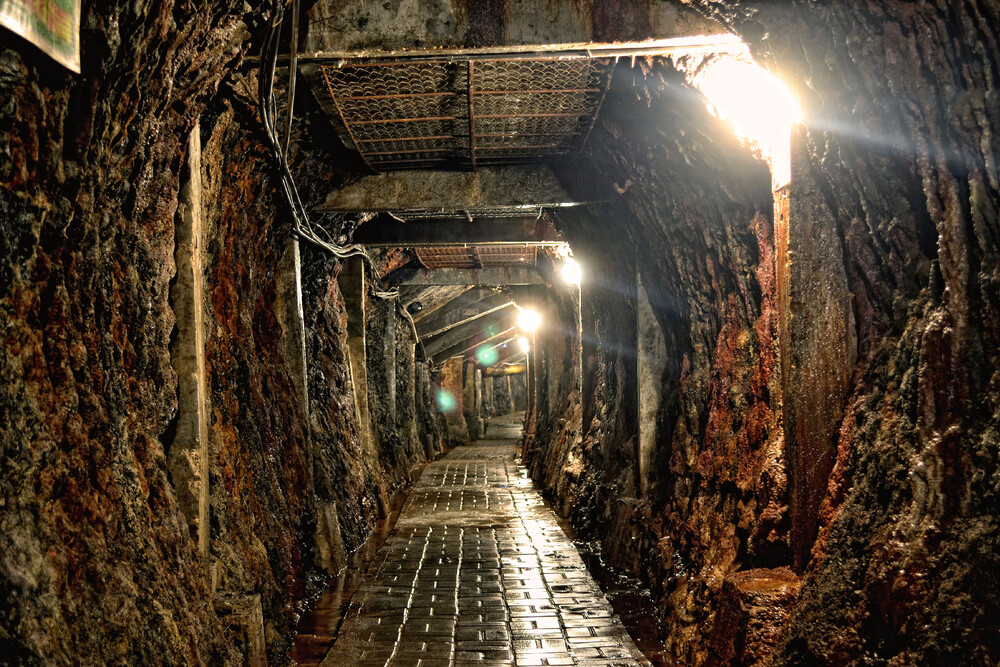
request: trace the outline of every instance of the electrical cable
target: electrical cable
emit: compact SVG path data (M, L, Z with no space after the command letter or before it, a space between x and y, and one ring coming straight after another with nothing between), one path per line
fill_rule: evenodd
M274 0L268 24L268 32L261 49L261 65L258 83L258 96L260 116L272 155L278 166L282 189L289 204L296 236L330 253L339 259L359 257L369 265L378 283L382 278L379 268L363 246L359 244L342 245L335 242L328 231L321 226L313 227L292 176L287 159L287 149L290 137L296 80L293 72L290 76L289 83L287 115L283 143L279 143L276 121L277 115L277 105L274 93L275 76L280 42L280 30L284 12L283 0ZM395 301L395 307L408 321L416 343L420 347L425 361L427 355L411 314L401 306L398 289L388 290L374 289L373 293L377 298ZM297 45L297 20L293 20L293 51ZM293 8L299 3L293 2Z
M346 259L357 256L362 258L371 268L378 282L382 277L377 265L361 244L342 245L335 243L326 230L319 226L318 230L327 237L323 239L311 222L296 186L287 161L287 145L291 124L291 107L287 111L288 117L286 121L284 146L279 142L277 126L277 105L274 93L275 76L280 43L280 30L284 13L284 3L280 0L275 0L272 4L271 16L268 22L268 32L261 49L261 65L258 84L258 96L261 119L272 155L278 167L282 190L290 206L295 234L300 238L330 253L339 259ZM384 299L397 299L399 290L374 290L374 296ZM294 100L295 76L290 78L288 100ZM294 41L298 36L292 35Z

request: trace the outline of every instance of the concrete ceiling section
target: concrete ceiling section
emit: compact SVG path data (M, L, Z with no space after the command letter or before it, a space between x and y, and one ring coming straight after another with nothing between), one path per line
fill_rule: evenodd
M371 0L318 0L309 13L310 18L305 52L346 52L385 51L442 48L464 48L637 41L725 33L724 28L716 22L703 17L679 0L545 0Z
M368 176L330 193L323 204L316 210L326 212L391 212L405 218L409 213L423 217L430 215L462 211L482 215L525 215L545 207L564 207L579 204L562 187L550 168L539 165L519 165L500 167L485 167L473 172L436 171L397 171Z
M352 242L370 247L406 247L411 248L453 246L457 243L484 246L506 245L523 246L561 245L565 243L547 216L499 217L485 216L468 219L464 217L422 218L400 221L399 217L379 216L360 226L352 237Z

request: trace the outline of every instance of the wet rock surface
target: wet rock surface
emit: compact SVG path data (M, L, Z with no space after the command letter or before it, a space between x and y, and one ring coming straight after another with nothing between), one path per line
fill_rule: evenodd
M843 263L835 270L847 280L853 304L858 355L835 436L836 460L821 508L819 537L776 664L892 664L995 663L1000 655L994 620L1000 613L996 508L1000 442L998 287L1000 185L994 156L998 149L998 31L1000 8L995 2L898 4L862 3L785 11L759 3L705 3L695 3L718 13L800 95L809 124L799 178L816 186L829 210L843 248Z
M559 173L570 192L607 193L610 203L585 212L567 211L559 215L559 225L586 271L584 286L583 396L579 398L554 369L541 382L559 387L555 400L544 399L526 445L529 468L584 537L600 539L607 563L649 582L658 605L669 654L686 665L703 663L725 576L740 569L788 563L787 501L781 432L770 187L766 166L754 159L706 109L678 72L663 64L642 70L621 64L585 153L589 161ZM647 479L639 477L636 335L637 270L663 338L662 399L655 413L656 436ZM574 368L573 349L548 369Z
M797 135L790 193L816 212L817 238L798 247L792 289L830 291L846 308L829 339L791 341L799 358L838 364L839 378L823 378L813 391L786 384L783 397L798 409L793 437L811 439L825 459L817 476L792 482L810 493L798 520L814 521L815 544L809 530L789 536L787 465L812 465L811 459L789 462L779 429L783 381L778 372L776 275L788 268L768 233L771 221L753 223L754 240L740 226L766 213L762 186L753 194L711 154L721 135L692 128L697 112L680 119L658 105L655 83L637 87L631 124L614 124L607 105L588 149L606 178L629 211L611 208L590 223L564 216L561 228L574 246L612 245L600 230L607 219L622 221L637 249L636 263L666 286L659 304L668 357L659 422L666 425L652 498L636 499L633 486L627 430L615 426L621 407L602 386L628 382L628 355L597 354L584 377L582 436L568 429L578 408L570 395L538 415L536 440L529 443L533 471L583 529L621 546L619 562L640 572L657 549L666 632L693 665L713 656L704 639L721 617L699 615L723 602L734 569L794 565L804 571L799 601L790 606L772 658L776 664L935 664L952 661L993 663L1000 650L989 619L997 617L995 486L998 475L998 240L997 113L997 6L994 2L830 5L692 2L745 38L759 60L781 74L801 99L808 128ZM675 226L691 212L704 222L706 245ZM586 259L598 265L627 263L630 253L603 250ZM821 317L822 299L805 302L804 317ZM740 224L730 203L757 204ZM600 524L594 506L625 519ZM664 127L682 129L684 141L672 141ZM744 496L748 479L753 479L754 505ZM594 430L591 414L612 418ZM657 225L667 225L671 235L651 236ZM581 178L579 169L564 175L564 183ZM648 103L659 113L642 123ZM733 232L713 238L719 223ZM686 178L708 165L695 182ZM710 202L728 202L713 213Z

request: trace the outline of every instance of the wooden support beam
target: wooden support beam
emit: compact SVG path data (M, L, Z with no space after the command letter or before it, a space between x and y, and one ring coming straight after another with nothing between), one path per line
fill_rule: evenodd
M453 329L494 313L515 306L514 302L502 296L497 299L491 299L484 303L485 307L459 320L440 327L425 334L421 334L421 338L433 338Z
M507 308L478 319L474 320L454 329L448 331L430 340L425 340L424 345L427 355L432 356L454 345L467 341L471 342L477 335L485 338L494 331L499 331L509 328L513 323L513 308Z
M471 220L451 218L410 220L403 223L386 215L377 217L361 225L353 236L352 242L372 247L430 247L464 245L505 245L522 246L557 245L565 243L547 217L528 216L513 218L477 217Z
M456 344L434 355L439 362L449 359L454 356L462 355L462 356L483 345L492 343L499 344L515 339L517 337L511 335L516 331L516 327L511 327L501 332L484 340L475 342L470 345L468 340Z
M466 292L459 296L446 302L441 306L437 308L433 316L417 321L418 334L422 337L433 335L433 332L462 318L461 313L473 314L469 311L483 311L509 301L509 297L487 288L477 288Z
M480 269L421 269L415 275L401 281L398 285L423 286L452 285L487 286L524 285L537 285L544 284L544 280L534 268L522 267L489 267Z

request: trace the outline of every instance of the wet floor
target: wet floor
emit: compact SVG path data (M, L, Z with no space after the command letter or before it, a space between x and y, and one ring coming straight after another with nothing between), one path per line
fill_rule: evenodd
M380 665L429 667L463 665L577 665L593 667L648 665L588 570L577 549L515 459L520 427L518 414L493 421L486 440L454 449L446 457L428 465L403 506L394 529L376 555L345 610L337 639L322 665Z

